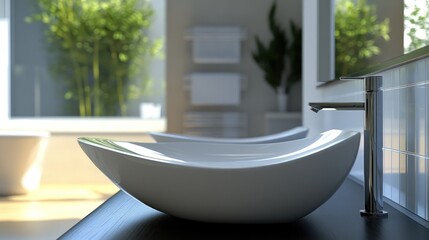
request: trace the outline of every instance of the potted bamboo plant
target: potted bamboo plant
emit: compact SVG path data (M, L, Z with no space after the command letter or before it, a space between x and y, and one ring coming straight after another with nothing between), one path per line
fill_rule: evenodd
M127 115L127 105L130 100L136 99L143 94L150 82L147 76L148 57L156 55L161 46L159 42L150 40L147 33L152 21L153 9L147 1L127 0L103 0L81 1L57 0L37 0L41 12L26 18L27 22L42 22L46 27L46 38L49 44L49 50L54 59L51 65L55 79L61 80L68 90L64 94L64 98L74 104L73 109L81 116L108 116Z

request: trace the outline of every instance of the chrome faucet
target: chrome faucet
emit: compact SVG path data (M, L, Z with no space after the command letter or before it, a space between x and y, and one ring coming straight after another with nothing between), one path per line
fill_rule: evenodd
M382 134L383 127L382 92L380 89L382 85L382 76L368 76L366 77L359 77L355 78L341 77L340 80L353 80L360 79L364 80L365 88L365 103L359 102L338 103L340 102L309 103L312 111L316 112L329 109L334 110L365 110L364 140L364 193L365 209L360 211L361 216L366 216L383 217L387 216L387 212L383 210L383 156L382 147L383 143Z

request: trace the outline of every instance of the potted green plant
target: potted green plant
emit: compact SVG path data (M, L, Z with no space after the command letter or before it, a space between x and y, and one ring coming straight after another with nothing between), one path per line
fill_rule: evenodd
M146 87L151 83L146 74L148 56L154 56L161 47L160 43L149 39L147 32L152 22L153 10L149 3L145 1L129 0L102 0L80 1L58 0L37 0L41 11L27 18L27 22L42 22L46 27L46 37L49 43L49 49L53 57L51 68L55 74L55 79L61 80L68 90L64 94L64 98L74 104L77 103L74 112L78 111L81 116L108 116L127 115L127 105L130 100L135 99L142 95Z
M291 44L288 49L289 54L288 55L290 66L290 68L285 91L288 93L291 91L291 87L302 80L302 28L298 26L292 21L290 21Z
M287 103L287 97L290 92L293 85L301 79L302 42L302 30L292 21L290 21L291 35L292 39L290 45L286 32L275 19L276 9L276 4L274 1L269 12L268 19L269 27L272 35L272 39L267 46L264 45L258 36L255 36L256 50L252 54L253 59L262 70L264 74L264 79L275 92L278 100L278 111L286 111ZM290 66L289 75L286 75L288 65Z

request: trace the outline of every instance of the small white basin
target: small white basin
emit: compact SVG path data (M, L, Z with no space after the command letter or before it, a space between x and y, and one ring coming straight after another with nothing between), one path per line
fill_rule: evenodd
M185 219L209 222L228 223L277 223L294 221L305 216L317 208L332 196L347 176L355 160L358 150L360 138L359 132L340 130L331 130L314 137L287 142L264 144L230 144L187 142L155 143L138 143L92 138L78 138L79 144L95 165L119 187L132 196L151 207L165 213Z
M42 165L45 151L50 133L45 131L13 130L0 130L0 196L23 194L38 188L40 182L42 171Z
M169 133L151 132L147 133L157 142L201 142L224 143L270 143L287 141L294 140L306 137L308 133L308 128L304 127L296 127L291 129L277 133L263 136L243 138L223 138L209 137L193 136L177 134Z

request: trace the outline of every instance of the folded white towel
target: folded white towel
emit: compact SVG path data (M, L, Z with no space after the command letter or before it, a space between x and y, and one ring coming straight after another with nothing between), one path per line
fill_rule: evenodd
M190 75L191 85L191 104L195 106L220 105L240 105L240 74L236 73L194 73Z
M243 37L243 34L240 28L236 27L196 27L192 30L192 34L193 44L192 42L193 58L195 63L240 63L240 42Z

